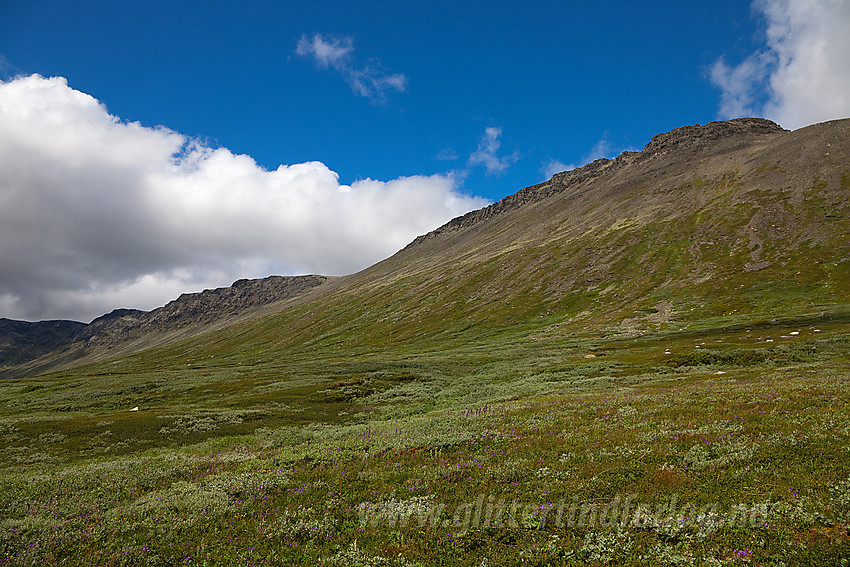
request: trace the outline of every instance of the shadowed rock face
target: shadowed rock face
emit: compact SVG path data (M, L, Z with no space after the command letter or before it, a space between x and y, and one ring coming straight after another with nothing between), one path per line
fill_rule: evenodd
M34 323L0 319L0 375L14 376L13 367L33 361L51 353L61 353L57 363L85 355L84 351L100 347L111 348L132 341L144 342L145 337L173 334L181 337L201 331L213 324L221 324L275 302L294 297L328 281L328 277L311 275L292 277L273 276L256 280L243 279L234 282L231 286L182 295L177 299L149 312L132 309L117 309L86 324L72 321L46 321ZM44 366L38 366L41 372L53 365L47 360Z
M50 321L32 322L18 321L2 318L0 322L0 367L17 365L40 357L61 346L71 342L86 325L75 321Z

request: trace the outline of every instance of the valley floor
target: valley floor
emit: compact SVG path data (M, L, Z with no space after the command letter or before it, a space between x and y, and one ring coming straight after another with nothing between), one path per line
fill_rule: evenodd
M614 331L586 337L563 328L518 329L514 335L383 351L332 350L217 356L213 346L186 352L164 348L148 360L140 355L47 376L0 382L0 563L4 565L626 565L847 565L850 560L850 315L837 309L788 319L737 320L701 325L663 325L639 337Z

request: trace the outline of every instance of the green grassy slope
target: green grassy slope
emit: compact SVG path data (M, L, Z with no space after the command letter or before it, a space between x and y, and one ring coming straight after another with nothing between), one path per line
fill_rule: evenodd
M548 329L552 332L596 335L602 332L642 332L668 327L671 319L685 325L747 313L756 317L818 310L821 305L840 305L850 300L850 219L846 216L850 186L847 122L836 122L796 131L749 135L745 132L709 146L686 147L658 156L632 153L602 165L610 171L586 182L574 184L566 173L536 190L554 194L458 230L445 230L356 275L341 279L319 296L274 316L175 346L174 351L197 350L198 355L254 350L266 353L307 353L344 348L368 352L399 348L452 348L484 340Z
M850 439L848 398L850 311L846 209L850 203L850 120L788 132L745 121L680 130L654 139L644 150L558 176L484 211L451 223L364 272L331 281L270 314L195 337L38 377L0 382L0 553L8 564L173 564L184 561L214 565L573 565L843 565L850 556ZM604 517L633 496L628 521L610 523ZM501 521L490 520L499 502L507 504Z

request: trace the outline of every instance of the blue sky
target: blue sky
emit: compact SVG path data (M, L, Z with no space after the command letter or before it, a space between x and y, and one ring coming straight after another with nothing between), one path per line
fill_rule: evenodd
M850 11L843 0L808 0L608 2L242 2L137 2L0 1L0 76L8 94L6 109L32 106L66 112L60 124L32 126L45 137L24 142L14 136L30 118L10 113L0 140L16 151L49 155L60 165L49 179L41 172L0 180L9 215L34 214L26 230L39 231L38 205L27 210L25 202L72 191L51 179L78 176L80 187L103 184L103 193L76 192L92 205L79 214L52 211L71 231L33 248L0 245L0 316L89 318L113 306L152 308L180 292L230 283L230 278L310 271L348 274L388 255L415 236L459 214L546 179L554 171L643 146L654 134L686 125L746 114L768 116L789 129L848 114L847 33ZM226 177L263 211L282 204L272 193L293 190L300 212L287 220L289 231L277 236L286 253L251 253L252 241L193 251L192 237L169 235L184 250L179 254L165 244L103 251L103 241L132 240L104 229L78 236L72 229L111 214L102 203L162 196L149 176L159 150L136 157L147 165L115 171L124 154L102 164L88 156L84 172L70 152L108 130L85 130L103 118L88 107L83 92L131 138L134 121L148 133L172 133L175 156L200 147L194 170L228 161L215 179ZM318 211L307 212L313 186L283 179L325 179L333 171L339 178L326 198L351 200L335 214L379 227L369 236L317 225ZM226 189L205 189L202 177L193 177L186 159L173 194L195 195L183 212L229 207ZM239 223L252 224L252 210L234 204L225 220L212 213L197 221L241 231ZM316 162L324 167L299 175L264 176L280 167ZM164 227L136 217L127 221L141 240ZM44 272L45 262L73 258L63 274ZM435 196L430 205L405 208L416 191ZM50 146L62 132L79 139L63 148ZM22 255L35 256L25 278L20 276ZM250 156L256 168L244 167L237 156ZM240 182L236 171L263 182ZM69 267L83 264L89 277ZM123 185L142 187L124 195Z
M484 2L139 2L36 2L4 2L0 45L8 61L23 72L67 77L70 86L100 99L114 115L150 126L161 125L249 155L266 168L318 159L340 174L343 183L362 178L390 179L405 175L438 173L460 166L474 152L487 127L501 128L501 154L517 154L516 162L497 176L480 167L465 180L464 190L495 200L542 179L544 166L555 158L567 164L581 162L603 138L613 151L644 145L652 135L681 125L717 119L719 95L709 79L709 67L722 55L738 60L757 45L759 22L745 2ZM389 74L403 74L408 81L404 92L389 90L383 103L355 94L338 71L320 68L295 52L300 36L318 34L329 40L350 37L352 65L378 64Z

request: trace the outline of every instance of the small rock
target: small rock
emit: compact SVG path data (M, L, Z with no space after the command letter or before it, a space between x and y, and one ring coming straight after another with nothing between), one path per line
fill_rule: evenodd
M136 412L134 411L139 411L139 407L137 406L132 408L128 411Z

